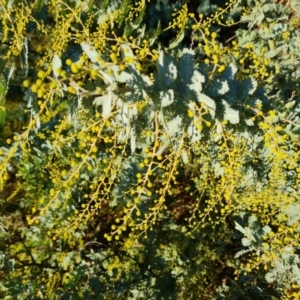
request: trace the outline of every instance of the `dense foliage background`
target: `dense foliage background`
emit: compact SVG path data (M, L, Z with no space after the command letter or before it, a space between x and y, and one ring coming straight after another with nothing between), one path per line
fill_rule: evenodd
M297 299L300 294L299 245L300 220L299 173L299 55L300 45L298 1L200 1L100 1L0 1L0 208L0 296L4 299Z

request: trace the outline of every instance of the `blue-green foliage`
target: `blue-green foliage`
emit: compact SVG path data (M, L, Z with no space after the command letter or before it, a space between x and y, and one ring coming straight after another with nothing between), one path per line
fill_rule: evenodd
M240 69L236 61L228 64L223 72L217 72L211 65L195 62L199 57L196 51L183 47L179 50L165 51L158 47L159 55L152 78L139 70L134 62L124 72L111 63L98 70L102 80L88 83L90 93L100 86L104 93L93 98L93 108L85 103L91 99L82 97L79 93L66 101L78 104L63 106L53 120L48 120L28 133L28 142L32 151L16 150L14 158L27 195L17 194L18 208L9 210L3 200L1 204L5 213L0 220L0 260L1 276L5 276L0 290L8 296L23 299L43 299L49 289L47 285L55 275L60 276L53 288L56 299L127 299L131 298L168 299L195 299L203 294L220 299L271 299L279 296L279 288L289 288L292 283L300 284L298 248L292 247L274 251L278 258L267 272L239 274L235 281L232 270L247 262L248 255L255 252L259 258L273 251L263 237L270 235L272 228L252 215L240 213L238 219L233 212L228 215L225 224L219 222L217 213L212 213L206 228L189 219L192 213L204 211L210 198L208 186L213 190L228 167L229 161L219 156L224 120L228 131L238 139L245 139L245 156L240 159L242 174L235 187L243 197L251 187L258 193L268 186L272 155L271 146L265 148L260 120L255 119L258 107L265 117L273 110L277 114L272 124L283 126L283 132L296 139L299 135L299 107L297 96L285 101L287 93L298 88L298 72L291 62L280 56L284 51L298 56L299 46L296 42L285 43L276 37L287 30L286 24L276 24L267 35L263 28L255 31L239 30L237 34L239 46L252 42L257 53L272 39L277 48L266 53L279 65L281 72L271 74L272 83L261 82ZM142 164L147 157L143 150L152 147L155 141L155 130L166 133L167 137L162 136L155 156L167 156L172 153L179 158L177 183L171 184L179 193L165 196L168 209L162 210L147 230L141 229L133 245L125 246L132 230L127 228L123 233L124 245L116 241L110 243L102 238L127 205L135 200L129 189L138 185L137 174L146 172ZM100 142L94 158L90 156L78 179L70 188L69 202L65 189L54 200L65 209L52 207L40 216L33 209L42 198L47 199L55 187L55 178L49 178L53 166L70 169L69 161L73 159L76 167L82 160L76 153L82 138L75 135L78 129L88 130L90 113L101 110L102 118L109 118L111 127L103 131L107 137L113 137L116 131L116 141ZM85 195L90 193L92 183L102 176L110 183L109 201L104 203L91 223L82 220L74 230L68 219L87 202ZM274 4L255 9L248 19L251 28L260 25L266 17L280 11ZM143 215L132 217L133 221L142 223L142 217L152 212L157 196L143 193L137 206ZM300 213L297 204L278 209L278 213L287 216L283 223L288 227L298 222ZM293 169L286 172L290 179L288 183L277 189L295 198L297 194L296 179L298 171ZM65 115L70 115L70 127L61 131L61 138L75 137L71 141L58 143L51 134L64 119ZM203 119L211 124L199 130L194 122L201 104L208 110ZM47 231L65 226L70 241L52 238ZM13 278L9 275L18 268L25 269L29 267L33 269L24 282L22 275ZM157 189L161 188L161 178L165 171L156 167L153 172ZM136 58L130 44L123 43L122 56ZM122 4L105 1L102 8L106 12ZM24 219L28 216L37 215L39 222L27 226ZM114 143L124 146L117 155L109 153ZM246 205L239 206L239 197L231 199L238 207L238 211L248 211ZM106 170L111 162L119 172L107 175ZM44 276L45 282L39 287L35 282L35 276ZM30 262L20 261L18 254L30 257ZM291 146L283 151L291 156L295 151ZM72 240L83 239L84 245L72 244ZM290 39L298 41L298 32L292 32ZM141 39L151 34L147 31L141 31ZM199 6L208 10L209 0ZM142 26L142 16L133 27ZM8 156L9 148L3 146L1 150ZM53 110L60 107L60 102L48 108ZM203 154L199 149L200 145L207 145ZM203 179L211 181L203 189ZM125 24L127 34L134 31ZM257 152L258 161L254 161L253 152ZM130 2L123 2L125 12ZM10 228L14 226L16 231L11 236ZM160 7L168 11L173 5ZM219 205L226 203L221 195ZM208 168L201 168L207 160ZM151 132L150 136L143 135L145 131ZM151 3L149 12L155 11ZM153 42L158 38L153 34Z

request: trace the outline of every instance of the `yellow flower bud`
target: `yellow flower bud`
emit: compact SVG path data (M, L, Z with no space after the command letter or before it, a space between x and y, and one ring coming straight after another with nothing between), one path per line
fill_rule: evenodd
M46 73L42 70L40 70L37 75L39 78L44 79L46 77Z
M190 109L188 111L188 115L191 119L194 115L194 112Z
M43 82L41 79L37 79L36 82L36 86L38 87L42 87L40 86L44 83Z
M30 80L27 79L23 81L23 86L26 88L30 86Z
M79 71L79 70L76 64L74 63L71 64L71 69L72 73L78 73Z
M69 67L72 63L72 60L71 59L67 59L66 62L66 63Z
M114 63L117 59L117 57L115 53L111 53L110 56L110 58Z
M72 86L68 86L67 91L68 89L68 92L72 94L76 94L76 91L74 87Z
M42 98L44 94L44 91L41 89L40 88L37 92L38 98Z
M93 68L90 72L91 79L92 78L94 79L97 78L98 74L98 71L94 69Z
M54 81L53 80L50 84L50 89L55 89L57 85L58 84Z
M38 88L36 84L33 84L31 87L31 91L34 93L36 93Z

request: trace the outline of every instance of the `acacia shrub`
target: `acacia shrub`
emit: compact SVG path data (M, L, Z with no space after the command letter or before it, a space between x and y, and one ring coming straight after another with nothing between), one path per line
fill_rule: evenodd
M41 59L31 69L23 83L25 99L33 117L25 129L1 146L1 167L2 207L5 212L1 220L3 243L1 247L3 291L7 296L23 298L85 298L102 295L106 298L148 297L153 298L220 297L269 298L297 290L297 251L294 233L298 234L297 213L298 102L292 85L297 78L297 72L282 86L276 84L278 78L289 73L293 65L292 59L298 50L295 38L299 35L292 22L276 27L260 14L268 9L268 18L286 12L282 6L265 4L247 7L245 20L258 27L249 34L242 30L237 32L237 39L227 48L220 43L217 32L211 32L210 26L219 22L219 13L211 18L189 14L186 6L174 12L173 21L168 28L179 31L167 50L163 52L155 43L160 30L146 32L142 23L146 3L140 2L135 5L114 3L95 20L86 5L54 0L46 9L52 19L46 26L42 20L30 18L32 12L19 3L8 8L5 2L1 4L4 22L4 40L18 35L7 51L6 59L13 55L18 55L27 48L26 22L36 22L37 33L49 36L45 48L54 49L44 55L41 48ZM184 47L178 52L187 25L201 41L190 49ZM273 52L277 45L288 52L292 61L280 59L280 52ZM17 175L9 197L7 192L12 170ZM7 203L15 203L17 208L12 212L6 207ZM233 1L227 9L239 7ZM280 279L283 272L290 274L284 279ZM13 16L17 29L8 16ZM258 43L254 42L258 35L262 37ZM284 101L288 94L290 102Z

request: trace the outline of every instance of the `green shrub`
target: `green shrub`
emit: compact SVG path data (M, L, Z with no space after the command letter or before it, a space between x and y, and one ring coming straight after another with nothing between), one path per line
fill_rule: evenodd
M196 5L192 2L182 5L178 2L158 2L107 1L98 6L92 2L58 1L29 1L26 5L21 1L0 1L3 48L1 52L0 123L4 125L0 147L0 203L3 213L0 218L0 254L1 296L5 299L222 299L297 299L300 281L298 264L299 208L298 186L299 182L299 109L297 60L299 51L298 8L260 1L231 1L222 8L207 0L201 7L203 14L187 9ZM10 110L14 91L22 95L21 118ZM151 23L150 18L156 12L159 20L168 12L172 13L169 24ZM221 37L226 25L233 37ZM239 15L246 26L233 23ZM21 126L10 126L15 118ZM15 89L22 82L22 90Z

